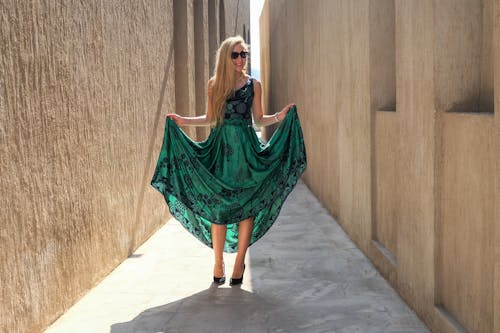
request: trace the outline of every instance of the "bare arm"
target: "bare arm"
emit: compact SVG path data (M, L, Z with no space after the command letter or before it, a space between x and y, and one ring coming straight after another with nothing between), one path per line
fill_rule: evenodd
M209 81L207 91L207 112L205 115L193 117L186 117L175 114L169 114L166 116L170 118L179 126L210 126L209 118L207 115L211 114L212 103L212 90L211 81Z
M262 90L260 81L254 79L254 97L252 106L254 119L257 126L265 127L270 125L275 124L283 120L291 107L295 103L291 103L284 107L281 111L276 113L272 115L264 115L261 98L262 94Z
M194 117L186 117L175 114L169 114L166 116L170 118L179 126L208 126L209 124L205 115Z

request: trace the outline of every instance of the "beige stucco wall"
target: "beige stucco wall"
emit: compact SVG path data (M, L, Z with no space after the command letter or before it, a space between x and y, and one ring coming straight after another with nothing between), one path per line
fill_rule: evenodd
M290 101L296 101L304 133L309 164L303 179L375 265L434 332L500 332L500 230L500 162L499 127L500 89L500 38L500 0L379 0L375 1L325 0L314 1L294 0L266 1L260 23L261 35L270 45L263 45L262 64L270 114Z
M167 209L162 196L149 185L154 169L162 138L166 113L198 114L205 104L197 102L196 97L204 98L209 69L209 41L220 41L211 37L218 29L218 17L223 1L209 0L172 0L132 1L110 1L58 2L6 0L0 7L0 175L0 286L0 332L40 332L124 259L168 219ZM248 1L240 1L240 17L249 17ZM174 25L174 15L184 15L183 25ZM188 99L177 91L179 87L189 87ZM178 68L185 69L185 79L181 80L175 75ZM196 46L186 60L179 56ZM210 5L217 15L208 17ZM232 11L226 9L227 20L231 20Z
M90 2L65 4L9 1L1 6L0 97L1 150L0 169L0 213L1 229L0 274L2 289L0 312L3 332L38 332L53 320L121 261L165 221L166 210L162 200L148 184L161 139L163 114L175 105L173 95L172 10L170 1L151 1L147 7L138 3Z

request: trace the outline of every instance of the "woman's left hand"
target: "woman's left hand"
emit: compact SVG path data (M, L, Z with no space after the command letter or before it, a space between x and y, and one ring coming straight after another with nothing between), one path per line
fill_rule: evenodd
M291 108L291 107L295 105L295 103L290 103L281 110L278 114L278 119L281 121L285 118L287 113L288 113Z

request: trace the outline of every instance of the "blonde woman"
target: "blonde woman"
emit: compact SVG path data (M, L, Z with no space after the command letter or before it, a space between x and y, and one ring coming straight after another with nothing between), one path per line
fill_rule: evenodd
M215 284L225 283L223 252L232 253L237 252L230 284L237 285L242 284L247 248L263 236L275 221L284 202L306 167L306 156L302 133L295 105L289 104L273 115L264 115L261 100L261 83L246 73L248 54L248 48L243 39L239 36L224 40L217 52L215 72L208 82L208 101L206 114L198 117L185 117L174 114L167 115L163 144L151 184L163 194L171 213L185 228L206 245L213 248L215 261L213 279ZM194 142L178 126L211 126L210 136L204 142ZM281 123L271 140L266 144L259 140L252 126L252 116L258 127Z

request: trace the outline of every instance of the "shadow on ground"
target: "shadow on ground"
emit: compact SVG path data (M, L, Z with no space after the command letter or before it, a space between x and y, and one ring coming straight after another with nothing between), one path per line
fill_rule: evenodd
M233 333L252 332L274 332L397 333L429 333L426 327L375 269L371 263L354 244L303 183L299 182L284 206L276 225L258 242L250 247L243 289L213 286L191 295L164 305L147 309L128 322L112 324L110 333L170 333L229 332ZM193 272L201 265L208 264L210 252L200 252L200 256L193 256L169 270L163 281L173 274L185 275L182 281L176 280L177 287L185 289L210 276L193 276ZM189 250L190 243L176 245L186 247L170 249L173 257L162 264L169 266L182 253L186 255L194 250ZM180 225L172 225L162 242L167 243L167 239L180 238L185 232ZM163 286L166 293L174 293L176 287ZM195 292L203 289L203 283L200 288L190 288Z
M301 325L300 318L294 316L292 312L278 310L286 308L279 300L247 291L238 287L226 288L221 288L213 284L207 289L178 301L145 310L129 322L113 324L110 333L166 333L209 332L219 333L226 332L230 333L243 332L288 332Z

